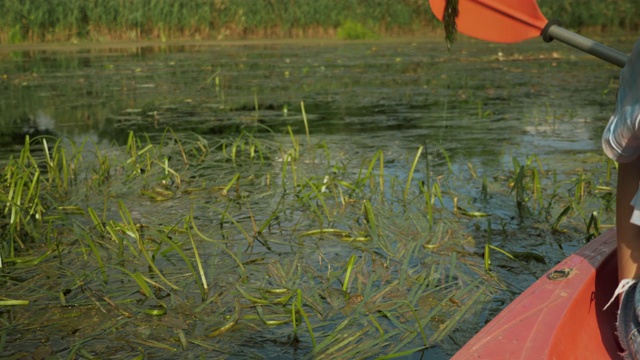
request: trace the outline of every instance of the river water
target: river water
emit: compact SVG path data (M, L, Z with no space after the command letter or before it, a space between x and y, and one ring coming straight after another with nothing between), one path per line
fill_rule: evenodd
M288 124L286 114L300 113L300 101L304 101L312 134L340 142L349 139L364 147L385 147L394 144L411 150L423 143L443 147L457 159L480 161L489 172L504 152L544 155L597 151L599 134L612 110L618 69L559 43L547 44L536 40L514 45L491 44L467 40L456 43L450 53L439 39L414 39L399 41L359 42L314 41L310 42L230 43L101 48L64 47L3 52L0 68L2 98L0 102L3 129L19 130L26 126L73 137L122 142L128 130L144 130L167 126L211 135L232 131L245 120L252 121L258 108L260 121L276 130ZM157 113L157 118L141 121L127 112L136 109ZM624 51L632 45L612 39L613 45ZM295 130L301 130L301 124L294 123Z
M406 39L364 42L306 41L164 44L97 46L64 46L0 48L0 154L14 154L23 144L24 134L65 136L79 143L86 141L101 147L126 144L129 133L160 133L168 126L178 133L194 133L208 139L232 136L251 126L287 138L289 126L301 138L306 133L301 117L303 105L312 138L348 158L383 150L391 171L407 171L393 168L393 161L410 159L421 145L435 168L451 166L454 172L470 172L477 176L496 177L513 168L513 158L523 161L534 156L548 171L561 174L601 163L600 135L614 105L619 69L559 43L546 44L537 39L514 45L491 44L462 38L449 52L441 39ZM582 244L578 241L567 243L562 251L548 244L538 251L552 264ZM633 44L629 39L606 39L608 44L627 52ZM515 294L495 298L494 307L482 316L490 317ZM436 347L421 355L430 358L447 358L446 352ZM502 204L498 201L485 210L500 214ZM514 275L510 282L520 282L522 277ZM535 279L527 273L525 283Z

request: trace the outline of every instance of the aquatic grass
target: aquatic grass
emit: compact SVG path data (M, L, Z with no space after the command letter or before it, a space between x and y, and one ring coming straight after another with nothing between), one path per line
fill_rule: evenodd
M342 289L345 293L348 293L349 283L351 279L351 273L353 269L353 266L356 259L355 255L351 255L351 256L348 261L343 282Z
M263 153L263 146L260 141L248 132L242 131L239 136L232 141L228 153L227 150L227 142L222 143L223 149L223 153L228 157L229 157L234 165L238 165L237 161L239 161L241 156L245 156L248 155L248 159L252 161L259 157L261 163L266 162Z
M101 253L97 247L90 234L88 230L84 228L79 224L75 224L76 229L75 229L74 233L78 234L82 229L82 235L81 239L83 238L89 247L91 251L97 262L101 272L104 283L108 283L108 276L106 270L104 261L103 261ZM92 217L95 216L95 212L91 209ZM102 226L102 232L104 232L104 228Z
M255 234L256 236L260 236L262 234L267 230L271 228L273 221L277 219L280 215L280 209L281 207L284 203L285 198L283 195L278 201L277 205L276 206L273 210L270 215L262 224L257 230Z
M368 200L363 200L363 215L368 227L368 230L372 237L375 236L378 238L381 236L381 233L377 223L375 214L371 204Z
M202 299L206 299L207 295L208 285L201 261L199 253L192 236L189 226L190 217L187 217L184 221L185 232L188 236L192 244L193 253L198 270L195 269L189 256L188 257L181 248L181 244L178 243L170 238L170 232L176 229L173 227L167 231L163 231L153 235L157 236L159 243L152 258L156 258L158 252L165 257L172 252L177 252L189 269L194 279L198 284L200 289ZM126 272L138 282L141 278L158 288L162 288L168 291L160 284L147 278L142 275L132 274L126 271L123 267L122 270ZM163 244L167 244L169 246L165 249L160 251ZM143 290L146 295L148 292Z
M249 247L252 247L256 238L250 235L238 221L227 211L229 209L223 210L219 209L213 206L208 207L220 214L220 223L222 228L225 220L228 219L235 227L242 234L246 240ZM228 203L229 206L232 203Z
M165 176L169 177L172 176L176 186L180 187L182 182L181 177L176 171L169 167L168 161L168 157L163 157L162 161L154 160L154 163L158 164L164 171Z
M313 327L303 307L303 301L302 303L303 298L301 289L296 289L295 308L295 312L301 316L305 323L311 340L312 348L315 352L316 346L316 338L313 329Z
M128 275L137 284L139 288L141 293L146 297L153 298L160 303L155 297L155 295L148 283L149 282L153 283L155 287L156 286L160 287L162 286L158 284L145 277L141 273L137 272L132 272L125 268L120 266L114 265L109 265L112 267Z
M308 179L305 184L300 187L298 195L301 203L303 203L310 208L312 212L316 215L320 222L320 226L323 227L325 222L331 224L333 220L333 216L327 205L325 200L326 188L325 184L317 184L310 179ZM303 191L308 187L311 191L307 193Z
M437 198L443 208L444 206L444 202L442 193L439 183L435 182L431 185L430 189L425 187L425 183L420 182L419 187L420 187L420 191L423 195L425 200L426 211L429 225L428 230L432 229L434 225L436 208L435 207L435 202ZM458 207L455 207L456 212L457 211Z
M352 322L352 318L346 318L337 325L331 332L331 333L324 337L324 338L320 343L313 347L316 354L322 351L330 345L338 336L338 334L341 334L343 329L344 329Z
M291 126L289 125L288 124L287 129L288 133L290 137L292 146L292 151L288 152L288 154L292 161L298 159L300 154L300 146L299 142L296 137Z
M41 222L45 211L52 205L49 196L59 196L67 191L57 186L46 186L44 179L48 178L57 177L63 184L67 184L71 175L67 172L65 176L61 177L57 175L57 168L51 168L43 174L39 166L39 162L32 154L32 147L39 143L43 146L47 146L46 140L42 138L33 141L26 135L24 145L18 157L11 157L3 172L0 187L0 201L4 204L2 214L8 218L8 244L5 244L8 248L10 258L15 257L17 248L25 249L25 241L39 237L35 227L37 223ZM65 157L61 154L65 150L57 145L53 151L53 157L57 160Z
M203 297L207 293L208 289L208 284L205 273L204 273L202 261L198 252L196 244L192 235L190 229L187 225L191 221L193 221L193 212L185 221L185 226L187 233L192 245L194 255L198 269L198 274L200 275L201 285L203 289ZM186 255L185 260L186 262Z
M287 182L286 179L287 169L290 168L291 172L293 184L293 188L294 190L298 188L298 183L296 171L295 156L289 151L285 156L282 162L282 186L286 191L286 186Z
M148 252L144 243L143 239L138 230L138 228L131 216L130 212L122 200L118 200L118 210L123 222L119 228L122 231L128 236L135 241L138 247L139 253L141 253L146 260L148 265L159 278L173 289L179 290L180 288L167 279L156 265L154 261Z
M429 343L439 342L455 327L459 325L463 317L472 312L472 307L477 306L478 301L487 296L486 292L483 288L478 286L481 279L477 279L476 282L471 284L460 291L457 296L461 298L466 298L466 300L462 306L458 309L455 312L446 322L439 327L438 331L434 334Z
M407 180L403 196L405 203L407 202L413 176L419 160L421 154L424 148L423 146L420 146L417 152L411 165L411 167L408 173Z
M388 155L378 148L358 158L343 158L335 153L300 147L294 155L298 134L291 129L286 134L238 134L207 141L194 134L165 131L162 136L131 136L128 145L87 158L66 150L67 162L75 158L76 176L65 195L47 186L40 186L41 198L56 205L43 207L42 218L48 221L32 228L40 242L28 242L14 257L5 256L8 247L3 246L3 271L0 282L14 299L34 299L33 293L41 283L55 288L50 291L56 305L113 316L135 319L114 330L123 335L134 334L138 325L149 322L170 329L162 321L186 317L189 326L175 330L170 341L153 333L134 345L148 356L170 348L185 356L198 347L231 355L247 346L238 337L250 331L269 342L294 341L301 356L321 358L352 357L397 357L449 342L461 324L468 324L498 291L515 291L516 286L503 284L500 273L507 271L528 274L537 271L535 256L513 246L510 235L522 225L510 219L517 210L480 217L472 204L515 201L512 188L517 174L510 169L505 176L485 177L449 170L447 163L427 164L427 180L404 182L408 172L415 173L421 153L404 163L383 161ZM594 233L608 217L602 195L612 192L597 177L575 176L566 181L555 181L553 172L543 172L537 160L526 163L520 180L526 206L533 209L524 221L547 222L546 211L557 212L569 203L581 207L567 215L564 223ZM166 180L172 196L158 202L143 193ZM44 302L31 302L33 315L20 313L18 318L27 319L49 309ZM489 230L490 248L483 243L488 218L503 230ZM17 272L41 270L56 284ZM91 332L76 350L91 353L93 336ZM466 194L457 185L470 181L482 190ZM576 180L586 184L580 204L575 199ZM487 275L482 248L492 262ZM37 183L48 184L49 176L41 172ZM272 186L269 179L282 177L282 186ZM24 336L25 326L16 325L16 335ZM544 198L545 209L530 203ZM75 317L61 321L75 323ZM12 331L7 341L15 339Z
M311 142L309 128L308 121L304 105L304 101L301 101L300 104L301 112L304 125L307 142L308 145L311 146Z
M601 234L601 230L600 229L601 227L599 219L598 212L597 211L593 211L589 217L589 219L586 223L586 234L585 239L587 242L590 241Z
M238 173L236 173L233 177L221 191L222 195L226 195L225 196L229 194L229 192L234 185L239 186L239 182L240 174Z
M210 332L210 333L206 336L210 338L219 336L228 331L235 326L237 322L240 318L240 309L238 305L236 305L235 310L231 317L228 319L226 323Z
M551 204L550 202L547 208L543 207L545 195L542 189L542 177L544 170L539 158L533 154L527 158L524 164L521 164L519 160L515 157L512 158L514 178L511 181L511 188L510 192L514 195L519 216L523 219L535 212L539 213L543 211L547 211ZM555 185L551 187L555 190Z
M494 250L506 256L510 259L512 260L516 260L516 258L511 254L505 250L489 243L488 242L485 246L484 253L484 259L485 269L488 273L490 271L492 262L491 261L491 254L493 250Z
M25 306L30 304L30 300L17 300L9 299L2 297L0 297L0 306Z
M127 153L129 157L126 161L126 164L131 164L137 167L137 161L140 156L145 154L149 150L153 149L153 145L149 143L141 149L139 149L142 145L140 138L136 137L133 131L129 131L129 135L127 140L126 149Z
M80 154L84 145L83 143L80 148L76 148L74 143L62 138L55 139L54 145L52 151L49 151L49 146L45 137L41 137L42 147L45 154L45 161L47 165L47 174L49 186L56 186L60 193L65 193L70 190L71 185L77 176L76 171L81 160ZM72 147L72 159L68 159L65 148L69 143ZM37 140L38 138L33 139Z
M240 268L242 277L246 276L246 270L241 262L238 257L219 241L214 240L208 237L201 232L196 225L196 223L192 218L190 223L192 227L196 234L197 234L204 240L215 245L220 248L224 251L228 253L238 266Z

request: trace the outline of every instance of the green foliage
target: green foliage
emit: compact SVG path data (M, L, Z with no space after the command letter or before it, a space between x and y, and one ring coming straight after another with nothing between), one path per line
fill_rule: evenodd
M345 40L357 40L372 39L378 36L371 30L362 24L358 22L351 20L347 20L343 25L338 28L337 35L338 39Z
M538 2L542 11L548 19L559 19L564 27L577 29L584 28L598 28L602 30L611 30L618 29L631 31L639 29L640 21L637 15L640 11L640 2L632 0L613 1L613 0L602 1L586 0L540 0Z
M375 24L375 32L389 34L409 34L439 30L442 26L432 14L427 1L407 0L392 1L384 0L320 0L299 2L284 0L136 0L121 1L100 0L0 0L0 43L9 43L50 41L126 39L124 40L202 38L289 37L324 36L337 32L340 39L367 39L373 37L374 31L370 25ZM544 14L550 19L559 18L565 27L636 30L640 22L636 15L640 10L640 3L634 0L610 1L580 0L540 0L539 4Z
M70 185L75 179L75 168L78 158L74 156L67 157L65 148L61 145L62 139L55 142L50 150L46 138L37 138L32 140L27 136L22 150L18 157L11 157L1 174L0 181L0 202L3 206L0 215L0 233L4 241L0 245L0 253L4 252L13 258L18 248L25 248L26 244L33 242L37 242L44 237L49 229L41 226L46 211L54 205L55 199L61 199L67 195ZM35 158L32 152L34 147L44 152L44 159Z
M376 24L376 29L385 32L412 32L422 29L434 27L437 23L428 6L428 2L409 0L396 1L334 0L322 0L299 2L283 0L138 0L119 1L103 0L88 1L77 0L6 0L0 2L0 43L29 41L34 42L44 41L95 40L123 39L128 40L198 38L299 37L333 34L349 18L352 22L349 31L360 30L356 24ZM365 35L370 36L371 32L361 32L359 36Z

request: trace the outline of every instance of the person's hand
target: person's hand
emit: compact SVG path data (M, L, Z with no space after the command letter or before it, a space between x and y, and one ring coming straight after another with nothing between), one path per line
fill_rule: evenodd
M631 55L620 74L620 84L618 92L615 111L605 129L602 139L602 143L603 149L607 156L618 162L628 162L633 160L640 155L640 39L635 45Z

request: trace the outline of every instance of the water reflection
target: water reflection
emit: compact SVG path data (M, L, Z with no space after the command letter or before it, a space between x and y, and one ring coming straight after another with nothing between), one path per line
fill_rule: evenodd
M260 132L263 124L277 133L284 133L289 125L297 132L303 132L299 102L304 100L312 134L328 140L337 135L365 138L372 148L401 143L407 149L415 149L420 143L447 150L453 158L472 159L491 165L507 148L527 154L552 154L556 151L597 150L599 134L611 108L618 69L556 44L546 44L536 41L506 46L469 41L458 43L450 54L439 40L356 43L320 42L306 43L220 44L83 49L70 51L63 48L1 53L0 74L0 121L4 140L25 132L25 127L68 136L78 140L90 135L99 141L123 143L129 130L161 133L168 126L177 131L193 131L209 136L233 133L249 126ZM624 51L630 44L618 45Z

